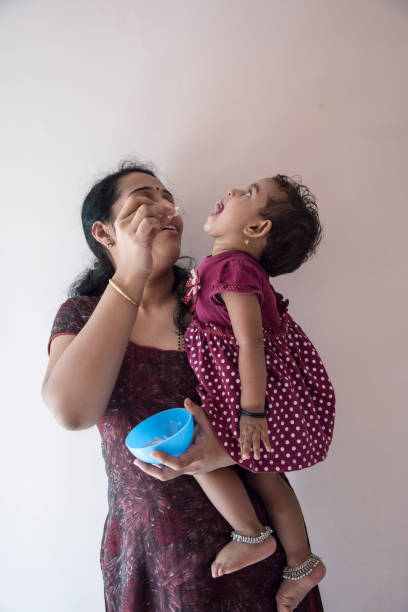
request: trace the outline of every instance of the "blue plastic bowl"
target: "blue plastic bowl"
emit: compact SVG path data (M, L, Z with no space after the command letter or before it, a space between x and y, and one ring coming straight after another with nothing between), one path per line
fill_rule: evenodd
M159 450L171 455L176 456L181 455L187 449L191 442L194 431L194 421L192 415L185 408L173 408L158 413L144 420L131 430L127 436L125 442L126 446L135 457L144 462L152 464L160 464L159 461L151 456L151 452L155 450Z

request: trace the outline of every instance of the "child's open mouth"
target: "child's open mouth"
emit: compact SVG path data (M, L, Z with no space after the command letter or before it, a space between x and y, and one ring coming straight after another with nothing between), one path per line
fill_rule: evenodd
M215 206L215 210L214 214L216 214L216 215L220 213L224 210L224 206L222 202L220 201L218 201Z

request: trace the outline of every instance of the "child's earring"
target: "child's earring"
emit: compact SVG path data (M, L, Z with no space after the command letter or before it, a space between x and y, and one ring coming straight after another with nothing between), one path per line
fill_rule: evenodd
M249 244L249 240L247 239L246 240L245 238L244 243L246 246Z

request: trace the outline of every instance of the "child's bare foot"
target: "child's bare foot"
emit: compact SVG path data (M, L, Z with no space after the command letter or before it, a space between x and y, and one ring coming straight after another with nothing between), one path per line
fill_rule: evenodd
M263 560L275 552L277 544L274 538L271 536L262 542L254 544L232 541L225 546L220 550L211 566L212 577L215 578L228 574Z
M324 577L326 573L326 568L322 561L320 561L310 574L299 580L283 580L277 593L276 599L278 612L292 612L300 603L311 589L319 583Z

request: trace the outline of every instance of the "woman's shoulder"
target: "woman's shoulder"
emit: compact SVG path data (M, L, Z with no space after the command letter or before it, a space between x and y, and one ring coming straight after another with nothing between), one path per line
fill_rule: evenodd
M59 332L64 329L75 329L78 331L88 320L95 308L101 296L84 296L74 296L67 299L60 305L55 316L52 332L54 333Z
M76 334L80 332L82 328L88 320L96 306L100 298L99 296L77 296L69 298L61 304L55 316L52 326L48 344L48 352L50 349L50 345L53 338L59 335L66 334Z
M101 297L100 295L96 296L80 295L69 297L66 301L76 306L79 310L84 309L95 308Z
M70 312L76 312L84 316L90 316L99 301L101 296L91 296L80 295L67 298L61 305L59 309L61 311Z

